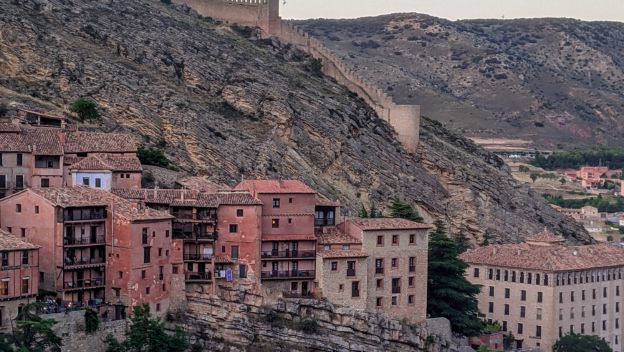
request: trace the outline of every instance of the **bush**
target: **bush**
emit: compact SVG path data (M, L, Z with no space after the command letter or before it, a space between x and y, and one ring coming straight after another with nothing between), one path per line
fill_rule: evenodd
M149 147L151 148L139 148L137 152L137 156L142 164L147 165L160 166L158 167L170 168L171 164L164 154L162 150L155 148Z
M322 72L323 64L321 59L313 58L312 58L309 63L309 69L314 75L318 76L322 76Z
M99 318L98 313L94 310L88 307L85 311L85 329L88 334L94 333L98 329L99 325Z
M96 119L101 116L97 110L97 104L93 101L82 97L73 102L69 110L74 113L76 113L81 121L88 120Z
M319 329L319 324L314 320L310 319L306 319L297 323L296 328L297 329L302 331L307 334L313 334L317 333Z

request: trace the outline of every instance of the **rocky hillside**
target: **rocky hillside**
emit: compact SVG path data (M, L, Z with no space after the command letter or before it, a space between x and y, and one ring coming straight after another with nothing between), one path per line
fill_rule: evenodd
M329 197L340 199L351 212L373 200L379 205L396 196L418 203L427 214L447 220L454 232L465 231L480 242L487 233L491 241L516 241L547 226L575 241L591 241L586 232L571 220L563 217L525 186L514 181L507 168L500 160L431 121L424 120L422 143L418 155L409 155L394 138L392 130L355 96L326 78L316 76L309 70L309 59L299 52L273 41L249 39L248 30L231 28L198 16L186 7L164 5L160 1L132 0L89 1L85 0L25 0L5 2L0 13L0 102L10 107L15 103L26 103L49 109L66 109L76 97L87 96L97 101L102 111L102 122L94 128L110 131L130 131L141 137L144 144L162 148L170 159L183 170L211 175L212 179L232 185L243 177L269 177L300 178Z
M624 23L588 22L565 19L490 20L450 21L419 14L397 14L351 20L314 20L298 22L304 29L336 51L364 76L376 81L398 100L422 104L423 113L467 135L489 138L521 138L543 148L551 148L601 144L624 146L624 27Z

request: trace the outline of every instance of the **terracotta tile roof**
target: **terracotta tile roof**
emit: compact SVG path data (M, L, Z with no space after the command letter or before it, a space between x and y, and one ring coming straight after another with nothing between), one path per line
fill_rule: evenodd
M369 256L361 250L357 249L342 250L336 249L338 250L334 250L317 252L317 256L327 259L334 258L358 258L365 257Z
M624 249L605 244L582 246L566 246L562 245L550 246L539 246L522 243L524 244L493 245L477 248L464 253L459 257L466 263L535 270L552 271L574 271L600 268L624 266Z
M69 156L65 155L63 159L63 164L66 165L72 165L76 163L82 159L82 158L75 156Z
M0 122L0 133L19 133L21 130L20 125L9 122Z
M0 152L9 152L28 153L32 151L32 148L26 140L21 134L16 134L0 133Z
M77 162L69 167L70 170L104 170L117 171L138 172L142 171L141 163L137 157L119 157L107 155L91 155Z
M397 230L420 229L429 229L433 226L426 224L418 223L404 219L398 218L352 218L347 220L349 222L353 224L361 229L365 231L384 230Z
M132 135L115 133L87 132L77 131L75 132L66 132L65 153L110 153L133 152L137 152L136 140Z
M8 232L4 230L0 229L0 251L24 250L29 249L37 249L41 247L33 244L22 240Z
M121 197L128 199L142 200L147 203L160 204L175 206L203 207L216 208L220 205L261 205L261 202L246 192L230 192L208 193L203 193L193 190L171 189L113 189L112 192Z
M555 234L545 228L543 231L528 237L526 239L527 242L536 242L550 244L557 243L561 243L565 242L565 239L561 236Z
M302 241L316 241L316 235L300 234L262 234L261 241L295 241L293 240Z
M207 176L189 176L176 180L177 184L186 189L195 190L202 192L209 193L215 193L219 191L225 190L229 190L230 187L218 184L210 180L209 180Z
M25 137L28 143L33 146L33 154L38 155L51 155L58 156L63 155L63 144L62 144L58 129L46 128L35 128L31 127L22 129L22 133Z
M156 210L148 207L139 205L108 192L87 187L77 186L79 187L46 188L26 190L38 194L57 206L64 207L108 206L110 211L114 211L115 215L125 218L132 221L170 219L174 218L168 212Z
M315 194L316 192L301 181L295 180L245 180L234 187L234 189L244 189L248 190L253 194L278 194L282 193L299 194Z
M338 207L340 206L340 202L336 201L333 201L321 196L317 195L316 198L316 206Z
M317 239L317 243L321 245L328 244L359 244L362 242L357 239L334 228L334 229L330 230L325 233L318 234L316 235Z

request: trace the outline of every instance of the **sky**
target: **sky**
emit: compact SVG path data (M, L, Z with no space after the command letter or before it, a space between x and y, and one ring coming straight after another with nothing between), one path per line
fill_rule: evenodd
M552 17L565 17L586 20L603 20L624 22L624 0L280 0L280 12L282 17L288 19L327 18L351 18L401 12L414 12L423 13L452 20L461 19L486 18L506 19L517 18Z

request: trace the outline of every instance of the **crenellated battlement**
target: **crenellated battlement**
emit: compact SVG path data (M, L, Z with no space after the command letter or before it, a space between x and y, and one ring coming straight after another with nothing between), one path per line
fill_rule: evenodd
M415 152L419 138L420 116L420 105L399 105L375 83L364 78L354 70L319 40L314 38L290 21L283 21L279 16L279 0L174 0L175 3L183 3L193 8L203 16L207 16L230 23L261 28L266 36L276 36L282 41L296 46L323 62L323 73L333 78L366 101L376 112L378 116L389 123L395 130L398 139L409 152Z

